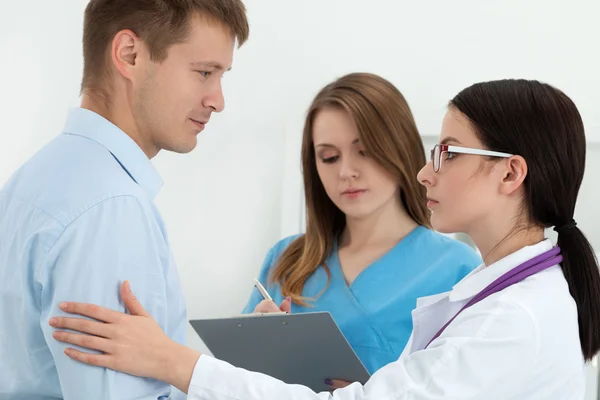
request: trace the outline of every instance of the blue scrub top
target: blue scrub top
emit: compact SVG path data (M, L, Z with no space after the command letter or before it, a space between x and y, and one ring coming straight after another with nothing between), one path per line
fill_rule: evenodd
M326 261L331 273L331 279L325 291L306 307L292 304L292 313L324 311L329 312L356 353L371 374L387 364L397 360L405 347L412 331L412 311L416 306L417 298L449 291L459 281L483 262L477 253L465 244L435 232L425 227L419 226L385 254L362 271L350 286L346 283L338 258L337 243ZM291 236L276 243L267 254L258 278L278 305L284 300L278 283L269 283L269 275L279 256L297 236ZM311 298L316 296L327 286L327 273L321 265L306 281L302 295ZM259 292L254 289L242 313L251 313L262 299Z

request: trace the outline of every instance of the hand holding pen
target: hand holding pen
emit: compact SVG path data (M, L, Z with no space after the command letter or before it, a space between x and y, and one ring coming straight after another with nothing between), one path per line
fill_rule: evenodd
M254 279L255 285L261 295L263 299L255 308L254 313L279 313L283 312L287 313L291 313L291 298L289 297L283 300L279 307L276 305L269 294L260 282L255 278Z

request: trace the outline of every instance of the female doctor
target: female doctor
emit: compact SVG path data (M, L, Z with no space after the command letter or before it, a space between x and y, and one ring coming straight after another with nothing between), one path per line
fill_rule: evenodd
M57 317L50 325L91 334L88 335L55 331L57 340L104 352L97 356L67 348L66 355L79 361L165 381L187 392L190 399L277 399L378 399L582 399L584 394L584 361L591 359L600 348L600 276L591 246L573 220L576 199L584 173L586 144L582 120L573 102L559 90L536 81L508 80L475 84L459 93L451 102L443 122L439 144L432 149L430 162L419 172L418 179L426 187L433 228L445 232L467 232L484 255L484 264L466 277L449 292L420 299L413 313L414 329L408 344L400 358L377 371L363 387L357 382L336 391L317 394L300 385L288 385L271 377L240 369L172 342L137 302L125 282L121 293L132 315L121 314L97 306L74 303L60 305L63 310L104 321L91 322L76 318ZM557 247L544 237L544 228L553 226L558 233Z

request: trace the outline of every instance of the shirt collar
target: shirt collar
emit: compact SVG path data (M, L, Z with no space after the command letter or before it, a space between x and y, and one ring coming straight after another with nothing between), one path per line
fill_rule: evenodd
M482 265L474 270L454 286L449 295L449 300L453 302L465 300L473 297L484 289L490 284L507 272L526 261L552 249L552 243L550 239L546 239L536 244L525 247L488 266Z
M136 183L147 193L150 198L154 199L162 186L162 181L158 173L147 156L131 137L111 122L94 112L83 108L73 108L69 112L63 133L84 137L92 140L104 146L115 158Z

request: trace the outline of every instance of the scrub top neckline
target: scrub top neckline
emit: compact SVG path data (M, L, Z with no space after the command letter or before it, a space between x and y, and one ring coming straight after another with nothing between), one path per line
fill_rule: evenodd
M363 276L367 273L366 271L383 261L399 248L404 246L414 239L415 236L419 234L422 230L427 228L420 225L411 231L388 250L381 255L360 271L351 284L348 283L342 269L341 263L339 257L338 237L335 238L331 255L331 260L330 267L333 272L339 273L344 284L347 288L352 289L361 278Z

